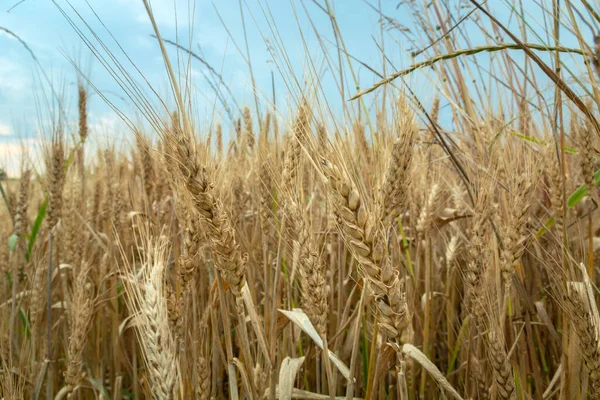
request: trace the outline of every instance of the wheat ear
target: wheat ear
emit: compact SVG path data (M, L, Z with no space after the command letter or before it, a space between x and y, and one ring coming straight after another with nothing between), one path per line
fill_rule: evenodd
M167 239L163 236L156 238L145 238L142 243L143 259L142 269L138 272L127 266L127 272L128 284L125 288L127 305L137 314L137 332L145 363L149 371L149 376L154 397L161 400L171 399L174 385L176 381L176 344L169 325L166 291L164 285L165 273L169 251Z
M414 121L412 112L403 101L400 101L398 107L399 116L396 125L398 136L392 147L391 156L382 183L379 188L380 194L380 205L383 211L382 217L385 224L391 223L398 217L402 203L405 201L407 189L410 183L410 171L412 163L414 141L418 132L418 128Z
M286 208L286 218L296 232L296 247L299 251L298 259L302 288L301 292L303 309L314 324L317 331L321 337L325 337L327 328L328 304L328 290L326 284L326 278L324 272L324 267L320 259L315 242L305 216L301 215L298 206L292 202Z
M69 387L71 391L82 382L83 378L82 369L82 356L85 345L87 332L93 313L93 289L88 277L89 267L85 264L80 270L75 280L74 291L69 312L69 317L71 328L67 356L67 369L64 374L66 383Z
M229 218L226 214L220 201L215 197L212 183L209 179L207 171L201 167L196 155L194 143L189 135L176 128L168 138L172 153L176 158L183 182L193 206L199 215L201 227L204 231L216 261L215 266L223 278L230 286L237 299L241 297L241 290L246 281L245 273L247 256L240 253L235 237L234 231Z
M487 335L488 354L494 375L498 397L503 400L514 399L516 398L512 371L504 345L504 341L499 334L492 330Z
M372 282L372 287L378 299L377 303L382 321L380 325L390 338L398 338L402 330L406 328L410 317L404 297L404 290L397 273L385 257L385 248L381 233L377 225L377 218L369 216L363 205L358 191L336 166L328 161L323 161L323 168L330 189L337 226L354 257L359 263L361 272ZM379 266L383 263L383 269Z

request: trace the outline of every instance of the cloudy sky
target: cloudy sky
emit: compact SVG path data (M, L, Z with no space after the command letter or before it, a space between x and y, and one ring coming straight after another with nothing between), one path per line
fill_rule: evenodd
M18 172L18 155L24 145L35 166L41 166L35 150L44 135L48 136L50 123L57 115L57 101L62 105L67 125L75 120L78 68L96 89L133 122L143 119L135 106L82 40L77 30L92 41L95 49L101 49L92 32L100 38L144 90L144 94L160 112L164 111L148 86L148 82L161 98L170 98L167 77L157 42L150 36L152 28L141 0L22 0L0 0L0 164L14 174ZM301 88L307 84L308 54L317 65L313 67L322 73L324 93L332 93L328 100L335 110L342 101L333 80L326 77L332 72L323 61L322 45L329 51L335 50L331 22L315 3L325 4L324 0L243 0L248 46L255 76L260 107L266 107L272 96L272 73L274 78L279 112L286 114L294 101L286 93L299 94L298 86L294 87L288 68L292 68ZM238 0L151 0L152 8L162 35L166 39L176 40L199 54L220 74L233 94L226 99L233 114L245 103L254 107L254 97L245 55L244 32ZM415 29L404 7L397 8L399 0L336 0L331 2L349 53L380 71L384 69L377 43L381 37L378 12L368 4L381 5L382 11L409 29ZM97 143L125 146L132 137L118 116L95 92L89 100L89 116L92 136ZM198 123L202 126L212 120L228 121L227 113L204 76L211 76L208 67L193 59L190 65ZM415 48L396 31L390 29L386 34L386 53L399 69L413 63L407 54ZM416 74L408 79L428 102L435 92L435 84L425 75ZM365 68L354 64L361 87L367 87L379 79ZM498 16L510 15L505 2L499 0L493 7ZM185 71L186 59L169 45L169 53L176 65L178 58ZM2 28L14 33L28 46L35 58L22 43ZM483 38L472 37L473 43L483 43ZM285 57L281 51L280 43L285 44ZM539 13L531 16L540 23ZM63 13L73 21L73 27ZM319 40L313 30L319 31Z
M61 7L86 37L92 37L87 25L97 34L146 90L142 78L120 50L119 45L160 95L168 93L165 69L156 40L151 37L152 27L141 0L75 0L67 1L33 0L0 0L0 27L8 29L25 42L36 58L37 63L23 44L6 32L0 31L0 147L0 164L10 164L10 173L15 171L14 155L20 148L19 143L29 144L39 140L40 132L48 129L47 124L56 114L56 99L60 98L66 114L73 120L76 101L77 72L74 64L86 75L97 89L120 110L133 120L140 115L122 90L94 56L62 13ZM197 52L222 75L238 105L253 104L254 98L247 65L237 47L245 53L244 33L238 0L209 1L167 0L151 0L152 8L163 38L175 40ZM301 27L311 51L317 54L317 42L306 13L310 13L316 28L326 40L333 40L329 19L310 1L305 1L306 11L300 1L250 1L244 1L245 22L250 53L261 101L271 97L271 73L274 72L276 92L282 107L286 102L286 85L273 60L272 51L279 51L275 38L285 44L287 56L300 76L306 64L305 50L299 33ZM379 35L378 16L364 1L333 2L342 32L352 54L382 65L371 35ZM114 137L127 141L130 137L111 108L96 94L91 97L89 106L92 131L97 140L114 141ZM224 110L204 77L209 70L198 61L192 61L191 66L195 91L194 98L200 114L225 118ZM384 12L396 13L396 1L382 0ZM359 71L361 78L370 83L374 81L372 74ZM168 51L176 60L176 54L171 46ZM229 107L234 111L236 106L229 98ZM275 21L276 27L266 21Z

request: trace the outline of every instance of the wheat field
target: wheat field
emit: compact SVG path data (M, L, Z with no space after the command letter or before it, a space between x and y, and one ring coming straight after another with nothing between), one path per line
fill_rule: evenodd
M0 399L482 399L600 399L600 315L598 308L600 230L598 204L600 125L600 37L582 31L600 25L598 3L549 1L542 5L549 22L537 37L523 34L531 22L523 15L518 32L499 21L484 3L467 1L489 41L485 46L456 47L469 32L445 22L459 18L436 2L409 2L419 27L433 36L419 44L425 49L409 69L381 73L372 84L341 89L343 112L333 114L315 72L305 84L290 84L288 115L261 98L263 112L246 105L232 123L216 118L208 129L197 123L191 82L176 71L171 49L178 44L162 37L148 1L144 0L165 67L164 78L170 85L168 107L157 107L132 90L129 95L147 121L142 124L125 115L131 146L125 150L109 143L91 148L88 99L96 89L83 73L78 77L76 124L55 124L45 138L41 169L22 159L19 178L0 181L3 201L0 207ZM421 102L406 77L425 69L440 84L430 102ZM122 78L124 89L138 85L107 53L98 61ZM323 57L351 77L353 65L346 51ZM577 47L562 46L558 33L567 30L577 41ZM327 0L321 2L335 29L336 22ZM95 50L104 48L90 36L79 33ZM192 50L178 49L182 57L192 57ZM391 18L382 16L380 24L394 25ZM340 48L345 48L342 34L336 36ZM580 69L571 72L571 57Z

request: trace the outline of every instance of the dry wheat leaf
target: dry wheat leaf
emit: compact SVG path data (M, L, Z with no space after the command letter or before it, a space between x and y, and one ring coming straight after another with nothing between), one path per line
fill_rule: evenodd
M234 357L232 361L232 363L238 368L242 380L242 384L246 393L253 393L251 387L251 385L249 379L248 374L244 365L238 358Z
M329 400L332 398L328 395L324 395L295 388L293 388L291 399L315 400ZM346 396L339 396L334 398L336 400L346 400ZM278 386L276 389L276 397L280 399L280 391ZM361 398L353 397L352 400L364 400Z
M304 361L305 357L295 358L286 357L283 361L280 368L279 377L279 394L278 398L284 400L291 399L292 397L293 388L296 376Z
M279 309L279 311L287 317L292 322L301 329L323 350L323 342L320 336L319 336L311 322L304 312L300 309L294 309L291 311L283 310ZM332 351L328 351L329 357L343 376L348 380L350 379L350 373L349 369Z
M119 324L118 331L119 336L123 335L124 331L132 327L139 327L141 324L139 315L132 315L126 318Z
M52 309L63 309L67 310L69 308L66 302L60 301L54 302L51 306Z
M455 389L451 385L443 375L439 369L428 359L426 355L417 348L411 344L403 344L402 350L402 354L403 353L413 359L420 364L423 368L427 370L429 374L433 377L441 388L448 393L453 397L458 400L464 400Z
M389 343L384 343L380 348L376 363L373 380L373 392L377 394L377 389L380 381L388 372L392 366L392 363L395 361L396 349L388 344Z
M540 301L534 303L537 311L537 314L540 319L545 325L548 329L552 338L556 344L560 343L561 339L558 333L545 309L544 304Z
M587 296L587 301L589 305L593 320L596 327L600 327L600 317L594 294L593 286L587 271L586 267L583 263L579 263L579 268L582 274L584 282L584 296Z
M34 292L31 290L25 290L19 293L15 296L15 300L20 300L25 297L29 296ZM2 308L8 305L12 304L12 299L8 299L8 300L0 304L0 308Z
M272 367L270 357L267 348L265 336L263 331L262 326L256 311L247 283L245 283L242 289L242 293L243 299L246 304L252 326L258 340L259 346L264 356L270 367Z

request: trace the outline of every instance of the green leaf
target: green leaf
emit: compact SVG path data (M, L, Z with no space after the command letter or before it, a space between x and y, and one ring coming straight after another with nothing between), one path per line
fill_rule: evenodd
M588 189L587 185L581 185L569 196L567 200L567 204L568 208L572 208L576 206L588 193ZM536 239L542 236L547 232L546 228L550 228L554 225L555 221L553 217L550 217L545 223L536 233ZM600 170L597 170L594 175L593 185L596 186L600 184Z
M116 286L117 290L117 294L119 295L123 292L124 286L123 282L122 281L118 281Z
M599 185L600 183L600 170L599 170L595 172L594 177L594 181L593 181L595 186Z
M577 204L586 196L588 192L588 189L587 185L582 185L577 188L569 197L567 201L567 205L569 209L573 207Z
M80 141L76 143L69 153L69 154L65 162L64 169L65 174L66 174L72 162L77 151L82 144L82 140L80 140Z
M545 144L544 142L536 138L522 134L512 131L509 133L512 134L512 135L525 140L531 142L538 144Z
M32 338L31 337L31 333L29 327L29 322L22 308L19 308L19 317L23 325L28 339Z
M11 253L13 252L16 246L18 240L18 236L15 234L14 234L9 237L8 242L9 249Z
M463 342L465 333L466 333L468 325L469 317L467 316L463 322L460 329L458 337L456 341L452 355L447 370L447 375L451 374L454 370L456 361L458 357L459 352Z
M546 233L555 223L554 217L552 217L547 220L546 221L544 225L537 231L535 236L537 240L538 239Z
M48 198L46 198L39 208L37 216L33 225L31 233L29 236L29 240L28 247L26 255L26 260L29 261L30 259L31 253L41 226L46 214L46 209Z
M510 134L517 137L530 142L542 145L546 145L547 143L541 140L534 137L528 136L511 130ZM568 147L564 147L564 151L570 154L577 154L577 152L575 149Z
M571 208L578 204L588 193L588 189L587 185L580 185L569 197L567 203L568 207ZM594 175L593 186L600 184L600 170L597 170Z

